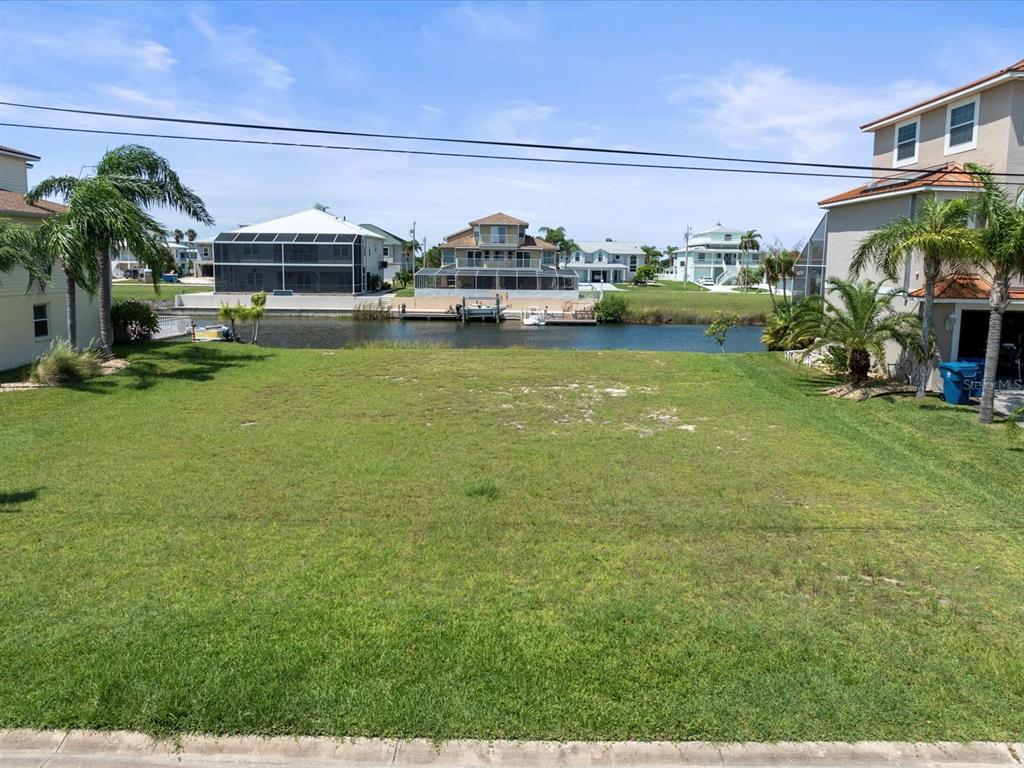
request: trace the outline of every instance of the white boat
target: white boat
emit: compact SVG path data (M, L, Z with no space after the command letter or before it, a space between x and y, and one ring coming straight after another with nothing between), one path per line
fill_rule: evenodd
M232 340L231 329L223 325L208 325L206 326L197 326L192 329L192 340L196 342L220 342Z
M542 311L535 307L531 307L521 315L521 320L522 324L528 326L541 326L546 325L546 311Z

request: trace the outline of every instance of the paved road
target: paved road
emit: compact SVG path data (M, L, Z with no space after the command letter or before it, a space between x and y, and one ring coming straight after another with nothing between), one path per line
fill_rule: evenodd
M0 730L0 768L209 768L216 765L237 768L385 768L391 766L410 768L539 768L548 766L577 767L652 768L656 766L703 766L714 767L791 766L833 768L865 768L903 766L911 768L1022 768L1024 745L987 742L918 744L897 742L741 744L715 744L699 742L529 742L460 740L435 744L428 740L225 737L186 736L175 742L156 742L144 734L125 732Z

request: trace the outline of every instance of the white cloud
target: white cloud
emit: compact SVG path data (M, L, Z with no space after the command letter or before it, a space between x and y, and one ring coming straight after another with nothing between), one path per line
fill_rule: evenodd
M286 66L263 52L255 42L256 31L250 28L231 26L218 29L210 18L208 10L202 6L196 6L186 14L190 22L203 38L211 44L208 48L221 62L247 74L254 75L263 86L275 90L285 90L294 82L294 78Z
M546 123L558 111L556 107L528 102L513 102L494 110L479 121L479 130L485 137L495 140L511 141L516 140L528 140L533 136L532 129L542 123Z
M494 6L484 6L468 0L459 4L452 12L454 17L470 28L481 39L497 41L522 41L532 39L536 27L535 6L528 4L515 14L505 14L494 10Z
M819 161L837 159L846 161L859 136L857 125L942 90L934 84L908 80L856 87L839 85L796 77L779 66L736 66L723 76L702 80L687 76L673 78L668 100L695 114L699 122L697 135L715 135L731 147L746 150L768 150L787 158Z
M435 106L427 104L419 104L420 116L420 123L426 125L433 125L440 121L445 116L445 110Z
M136 89L110 84L97 86L98 91L120 102L126 102L162 110L173 111L174 104L163 98L156 97Z
M176 62L171 50L157 41L142 36L118 22L73 27L63 32L7 32L2 35L3 47L12 47L32 49L34 53L44 52L61 59L81 61L87 59L115 62L127 68L139 68L150 71L165 72L172 68Z

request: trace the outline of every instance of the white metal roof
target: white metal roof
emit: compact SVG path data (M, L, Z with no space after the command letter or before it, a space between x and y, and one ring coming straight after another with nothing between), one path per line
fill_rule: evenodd
M583 253L593 253L597 251L603 251L607 253L618 255L644 255L641 246L634 242L610 241L589 241L587 242L577 242L578 250Z
M230 231L235 232L260 233L344 234L359 235L381 239L380 235L317 208L311 208L290 215L260 223L240 227Z

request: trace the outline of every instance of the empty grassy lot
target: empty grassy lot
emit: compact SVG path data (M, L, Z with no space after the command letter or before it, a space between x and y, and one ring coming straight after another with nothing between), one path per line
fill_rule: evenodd
M621 285L628 302L628 318L629 322L652 323L708 323L717 311L739 315L742 322L749 324L762 324L771 310L771 300L767 292L712 292L690 283L666 281L662 284L645 286Z
M192 285L177 283L160 283L159 292L155 292L152 284L148 282L133 282L131 283L114 283L112 293L113 299L133 299L147 301L170 301L177 295L185 293L210 292L214 288L210 285Z
M604 739L1019 739L1024 731L1024 553L1020 479L1024 453L964 410L910 400L839 401L819 395L820 383L773 355L419 349L273 350L236 345L156 345L133 352L131 368L81 389L0 393L0 726L87 727L179 731Z

